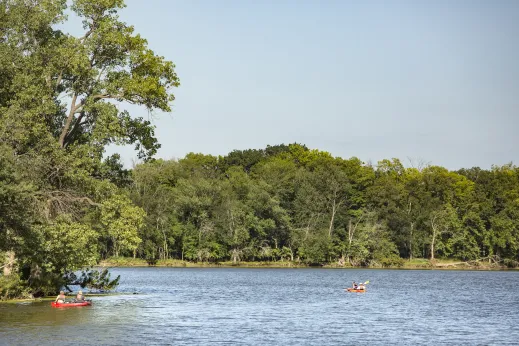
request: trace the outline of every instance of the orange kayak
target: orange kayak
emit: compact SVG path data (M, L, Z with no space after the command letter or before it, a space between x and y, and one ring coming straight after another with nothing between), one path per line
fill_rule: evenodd
M347 288L345 289L349 292L357 292L362 293L366 292L366 289L357 289L351 288Z
M68 302L63 303L51 302L51 306L54 307L76 307L85 306L89 306L92 304L91 301L86 301L84 302L72 302L68 303Z

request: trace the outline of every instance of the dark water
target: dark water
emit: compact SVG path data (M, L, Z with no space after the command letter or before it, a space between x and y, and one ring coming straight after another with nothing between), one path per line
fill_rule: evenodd
M351 344L372 345L519 345L519 272L443 271L286 269L198 268L120 268L112 270L113 275L122 274L118 291L140 293L95 298L91 307L61 309L51 308L49 302L26 304L0 304L0 345L124 345L132 344L211 345L347 345ZM354 281L369 281L367 293L348 293L342 290Z

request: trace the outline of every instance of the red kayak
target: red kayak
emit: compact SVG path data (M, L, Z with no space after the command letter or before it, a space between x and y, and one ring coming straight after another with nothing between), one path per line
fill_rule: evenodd
M349 292L366 292L366 289L360 289L350 288L345 289Z
M51 302L51 306L54 307L76 307L85 306L89 306L92 304L91 301L86 301L84 302L72 302L68 303L68 302L63 303Z

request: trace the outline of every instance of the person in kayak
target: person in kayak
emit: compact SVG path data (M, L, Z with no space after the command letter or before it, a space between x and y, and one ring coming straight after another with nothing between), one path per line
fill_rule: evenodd
M356 282L352 282L354 283L352 285L353 289L358 289L358 286Z
M64 291L60 291L59 295L56 298L55 302L60 303L65 303L66 296L65 295Z
M74 299L78 302L82 302L86 300L85 299L81 290L80 290L76 296L76 299Z

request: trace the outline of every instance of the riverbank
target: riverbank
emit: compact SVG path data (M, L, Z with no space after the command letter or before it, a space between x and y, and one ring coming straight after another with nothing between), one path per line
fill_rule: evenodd
M494 262L482 261L463 261L436 259L432 261L428 259L419 259L405 260L398 266L388 266L376 265L367 267L346 265L340 265L337 263L330 263L322 265L309 265L301 262L293 261L263 261L249 262L241 261L235 263L231 261L213 262L192 262L173 259L159 260L154 264L149 264L145 260L136 258L116 257L101 261L98 266L101 267L175 267L179 268L186 267L196 268L231 267L258 268L307 268L314 267L344 269L406 269L457 270L517 270L519 267L509 267Z
M192 262L173 259L163 260L159 260L154 264L150 264L145 260L137 258L114 257L102 261L97 265L100 267L179 267L177 268L186 267L191 267L195 268L204 267L248 267L246 268L254 267L277 268L304 268L309 266L300 262L290 261L266 261L246 262L242 261L234 263L232 261L210 262Z

